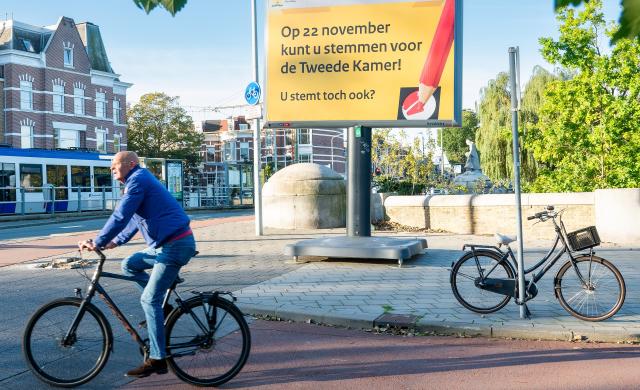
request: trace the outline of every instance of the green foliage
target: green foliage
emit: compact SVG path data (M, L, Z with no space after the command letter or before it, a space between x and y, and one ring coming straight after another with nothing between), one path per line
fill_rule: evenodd
M462 126L460 127L441 129L442 133L442 139L443 147L451 164L455 163L464 165L466 161L466 152L468 151L468 147L466 144L466 139L474 141L477 129L479 124L476 112L464 109L462 113Z
M494 183L513 180L513 147L511 101L511 95L509 85L509 74L501 73L482 90L480 105L480 125L476 133L476 141L483 171ZM537 66L525 87L522 97L518 128L520 145L521 177L524 184L532 182L536 179L538 172L537 163L533 154L533 141L538 134L539 122L539 111L545 99L545 92L548 85L558 77Z
M640 1L634 0L621 0L622 10L619 20L619 28L611 36L611 43L613 44L622 39L635 39L640 38ZM556 12L563 12L564 7L571 6L578 6L584 2L588 4L589 0L554 0Z
M159 5L169 12L173 16L183 8L186 4L188 0L133 0L134 4L139 8L143 10L148 14Z
M273 165L268 163L266 164L264 164L263 167L261 174L262 174L262 183L266 183L273 174L274 174L273 169Z
M530 189L537 191L591 191L598 188L638 187L640 183L640 133L637 128L640 121L640 47L637 40L619 39L607 54L598 45L598 31L606 31L600 1L592 0L586 4L583 11L577 13L572 9L562 9L557 18L561 26L558 40L547 38L541 39L543 57L550 62L565 69L573 77L550 82L540 113L540 124L534 142L534 155L539 164L539 176ZM616 30L608 29L607 35L612 36Z
M178 159L186 161L186 169L191 169L200 162L200 149L204 139L203 134L195 131L192 119L178 104L178 97L171 97L163 93L157 92L143 95L138 103L131 107L128 111L128 149L135 151L142 157L154 157Z
M481 98L479 106L479 118L481 123L476 132L476 142L480 157L483 172L494 181L511 177L512 166L511 151L511 113L510 108L511 102L508 87L509 77L507 73L500 72L494 80L490 80L487 86L481 90Z
M407 195L421 193L426 186L428 179L434 173L433 156L433 144L422 145L422 137L414 137L410 144L406 145L408 138L407 134L402 130L395 136L391 135L390 129L374 129L372 136L372 161L374 166L380 169L383 175L374 177L374 182L381 187L379 192L396 192Z

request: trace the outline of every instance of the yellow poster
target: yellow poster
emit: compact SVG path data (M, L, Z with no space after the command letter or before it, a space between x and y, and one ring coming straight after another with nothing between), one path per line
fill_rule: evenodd
M358 125L416 127L458 125L461 107L461 69L460 26L455 25L461 18L459 14L461 0L430 0L414 1L392 0L270 0L267 5L266 78L266 117L270 127L280 127L290 125L317 125L339 127Z

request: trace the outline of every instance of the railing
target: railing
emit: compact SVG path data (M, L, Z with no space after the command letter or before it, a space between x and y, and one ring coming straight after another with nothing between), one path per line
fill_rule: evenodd
M185 209L214 208L228 208L253 206L253 187L231 186L187 186L183 187L183 204Z
M94 188L88 187L63 187L45 186L39 187L16 188L12 187L0 187L0 215L9 214L25 214L44 213L55 214L61 212L75 212L109 210L113 209L120 197L119 188L114 191L112 187L98 187Z
M13 187L0 187L0 215L49 214L54 215L58 213L80 213L88 211L104 211L113 210L121 197L120 188L104 187L72 187L62 187L46 186L42 187L17 188ZM253 187L233 186L218 187L208 186L185 186L183 190L182 206L187 209L224 208L251 207L253 203Z

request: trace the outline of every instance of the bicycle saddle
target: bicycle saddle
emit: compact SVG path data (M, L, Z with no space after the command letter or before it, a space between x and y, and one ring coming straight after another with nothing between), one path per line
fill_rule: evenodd
M518 239L514 236L509 236L498 233L495 233L494 236L496 239L498 244L501 245L507 245L517 240Z

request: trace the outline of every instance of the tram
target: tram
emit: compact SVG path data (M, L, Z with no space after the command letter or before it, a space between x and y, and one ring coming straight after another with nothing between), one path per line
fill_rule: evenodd
M0 215L36 213L49 213L113 209L121 194L121 184L113 179L110 168L114 154L102 154L95 151L66 150L24 149L0 147ZM148 158L140 157L141 166L146 168L166 186L178 202L182 204L182 196L183 168L182 161L159 158Z
M90 151L0 148L0 215L12 214L45 213L72 211L99 210L112 208L120 193L120 184L114 181L110 170L110 166L113 155Z

